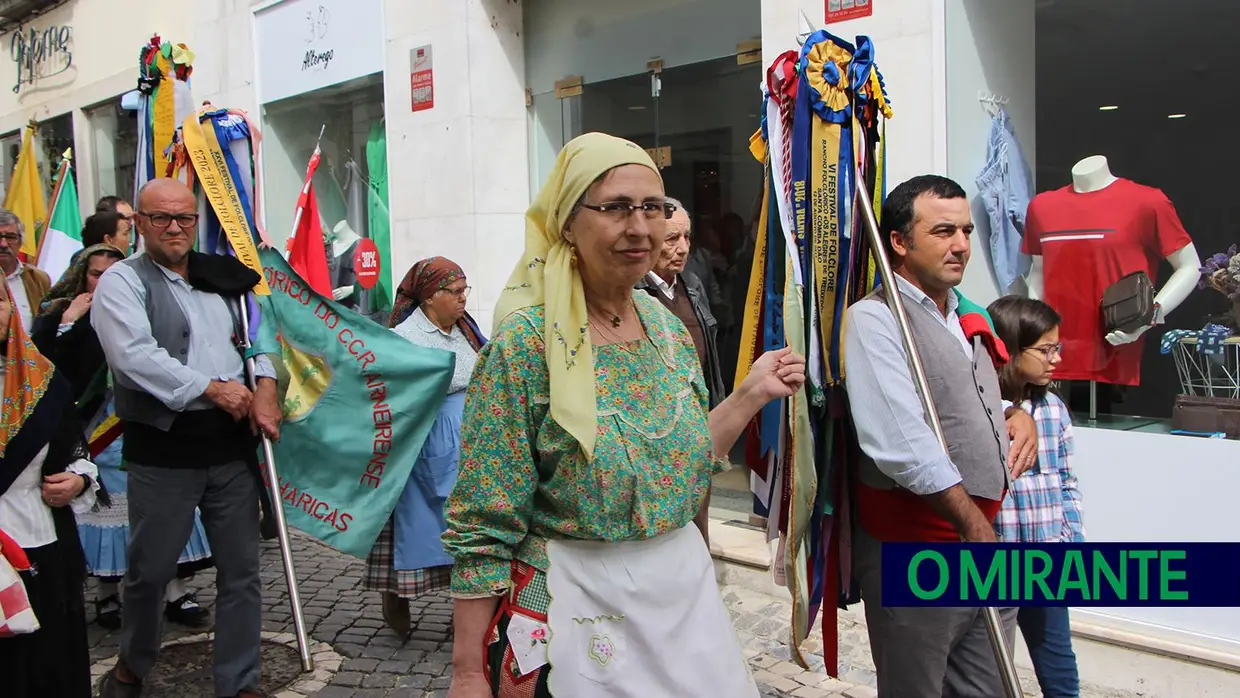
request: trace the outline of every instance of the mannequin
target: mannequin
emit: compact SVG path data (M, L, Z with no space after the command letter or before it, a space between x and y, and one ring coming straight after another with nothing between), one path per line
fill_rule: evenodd
M1131 332L1115 331L1105 334L1104 340L1113 350L1098 349L1100 362L1125 362L1123 370L1102 369L1068 370L1063 378L1132 385L1139 384L1140 347L1124 348L1137 342L1153 325L1163 324L1165 316L1179 306L1192 292L1200 278L1198 253L1181 225L1169 200L1159 191L1112 175L1106 157L1098 155L1083 159L1072 168L1073 186L1037 195L1030 205L1024 246L1032 261L1026 281L1030 296L1056 304L1061 315L1094 313L1104 288L1124 274L1143 269L1154 279L1157 268L1149 259L1165 258L1175 271L1155 296L1156 309L1153 324ZM1054 252L1079 259L1056 261L1063 268L1050 271L1052 285L1058 275L1061 286L1048 293L1043 243L1056 245ZM1085 279L1077 268L1080 256L1097 261L1097 278ZM1090 337L1070 337L1072 323L1066 321L1064 329L1065 356L1075 340L1088 350ZM1100 326L1100 319L1087 320L1080 327Z
M331 251L329 263L333 286L333 299L337 301L343 301L354 294L354 287L355 275L353 267L353 254L360 237L353 229L347 220L341 220L333 227L331 235ZM351 308L353 303L344 303Z

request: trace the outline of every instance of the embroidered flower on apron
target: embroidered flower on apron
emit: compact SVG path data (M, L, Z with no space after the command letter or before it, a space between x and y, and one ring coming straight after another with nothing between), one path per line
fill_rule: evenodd
M590 645L588 653L589 657L599 664L599 666L605 668L611 661L615 654L615 649L612 641L607 635L593 634L590 639Z

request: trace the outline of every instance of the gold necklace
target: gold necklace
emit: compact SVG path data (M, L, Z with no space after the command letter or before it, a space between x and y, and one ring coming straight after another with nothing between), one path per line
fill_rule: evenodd
M621 315L616 313L612 313L609 321L612 327L618 329L623 322ZM589 315L591 309L590 305L587 301L587 309ZM629 309L625 307L622 311ZM631 300L629 302L631 306Z
M637 356L638 354L627 347L629 340L625 340L614 333L606 330L598 324L592 319L588 319L589 324L597 330L606 339L614 346L631 355ZM643 337L631 341L641 342L644 339L649 341L649 336L645 331L644 325L642 328Z

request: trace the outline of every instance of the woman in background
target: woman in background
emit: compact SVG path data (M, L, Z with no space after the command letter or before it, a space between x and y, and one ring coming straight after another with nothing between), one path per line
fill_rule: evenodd
M455 353L455 369L447 395L393 513L368 556L364 588L382 593L384 621L401 637L407 637L411 629L409 599L449 587L452 562L439 538L445 529L443 506L455 483L460 446L461 415L467 386L485 339L465 309L469 290L466 276L459 265L443 257L433 257L417 262L406 274L397 291L396 300L388 324L393 331L416 345Z
M3 406L0 412L0 530L19 547L31 570L19 573L40 627L32 633L0 638L0 694L8 698L89 698L92 693L84 598L86 566L73 517L107 501L106 490L100 489L96 467L90 462L74 408L72 388L27 336L12 303L7 283L0 280L0 379L3 383Z

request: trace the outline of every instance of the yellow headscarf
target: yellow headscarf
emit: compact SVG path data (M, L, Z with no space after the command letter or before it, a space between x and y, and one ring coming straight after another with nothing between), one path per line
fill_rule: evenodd
M574 139L564 146L549 177L526 214L526 240L524 253L498 300L494 317L496 331L503 320L516 311L540 305L545 305L544 339L550 386L550 412L553 419L578 441L587 458L592 458L597 428L595 377L586 306L581 276L572 262L572 251L561 234L574 205L597 179L613 168L631 164L646 166L658 174L658 169L644 149L629 141L601 133L588 133Z

